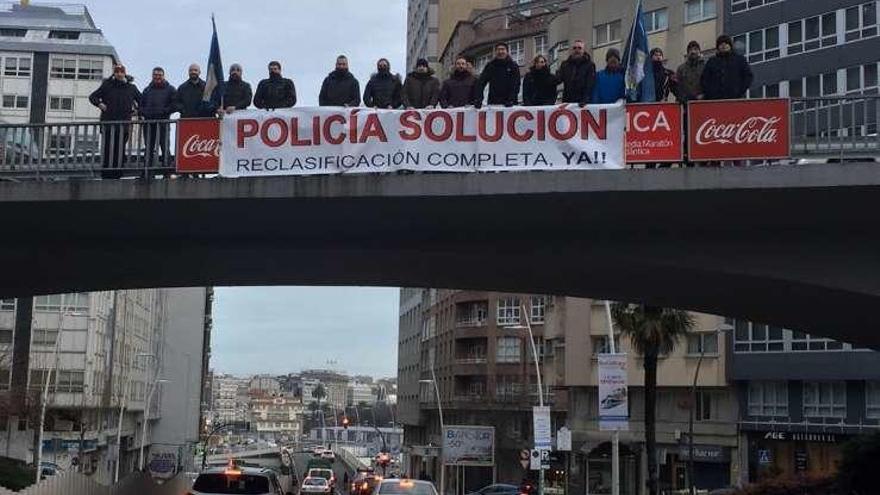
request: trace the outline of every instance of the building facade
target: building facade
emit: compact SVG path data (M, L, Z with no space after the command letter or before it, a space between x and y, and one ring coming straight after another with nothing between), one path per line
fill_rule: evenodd
M240 423L248 420L249 403L247 394L250 380L246 378L240 378L230 375L214 374L212 387L213 395L212 411L213 415L212 423Z
M413 70L417 59L425 58L433 65L438 62L439 53L457 22L468 18L474 10L496 8L502 4L502 0L408 0L407 25L407 71Z
M851 438L880 431L880 353L854 347L848 344L788 329L740 320L731 321L734 330L728 339L731 358L731 378L738 397L742 452L739 460L742 467L741 482L751 482L782 476L812 475L817 476L833 475L841 458L841 445Z
M271 394L267 392L261 395L255 396L251 399L250 408L250 416L251 428L257 435L258 439L282 442L292 441L299 438L302 432L302 424L303 406L301 402L291 395L279 393Z

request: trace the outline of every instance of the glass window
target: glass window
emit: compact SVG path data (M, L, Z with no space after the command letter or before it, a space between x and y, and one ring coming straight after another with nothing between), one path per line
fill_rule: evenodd
M49 109L57 111L73 111L73 97L60 97L52 96L49 100Z
M0 299L0 311L11 311L15 309L15 299Z
M713 407L713 401L716 400L716 394L706 391L696 391L696 398L695 411L694 415L695 421L708 421L718 418L714 415L714 411L718 408Z
M822 90L823 96L832 95L837 94L837 75L835 71L831 73L827 73L822 75Z
M497 325L504 326L516 325L520 323L521 308L519 299L514 297L498 298L497 315Z
M12 77L30 77L31 73L31 59L28 57L6 57L4 61L4 75Z
M668 29L668 9L664 8L644 13L646 25L646 29L649 33L662 31Z
M688 354L693 355L707 354L710 355L717 355L718 351L718 338L717 333L711 332L713 333L699 333L689 334L687 338L688 342Z
M540 35L534 37L534 51L535 55L542 54L547 56L547 35Z
M75 79L77 71L77 60L72 58L58 58L56 57L51 59L50 64L50 78L63 79Z
M512 59L519 65L524 65L524 40L516 40L508 42L509 50L509 54Z
M787 383L780 381L751 381L748 385L748 404L747 408L749 416L788 417L788 400Z
M3 28L0 31L0 36L7 37L25 37L27 33L27 29Z
M521 356L521 339L518 337L501 337L497 339L496 360L497 363L516 363L520 362Z
M839 350L843 350L843 343L838 341L821 337L814 337L807 333L796 331L792 331L791 338L791 351L816 351Z
M79 63L77 75L77 79L86 80L99 80L103 79L103 61L99 60L80 60Z
M594 46L600 46L615 43L621 41L621 20L617 20L611 22L595 26L594 31Z
M877 36L878 32L877 17L877 6L875 2L869 2L846 9L845 14L845 39L847 42Z
M685 4L685 23L693 23L714 18L716 15L716 9L715 0L687 0Z
M51 39L78 40L81 32L75 31L69 31L51 30L48 37Z
M789 32L788 51L790 55L819 49L823 47L833 46L837 43L836 22L836 14L833 12L820 16L816 16L801 20L796 21L789 23Z
M869 418L880 419L880 381L866 381L866 416Z
M591 336L592 348L592 352L593 356L597 356L599 354L606 354L611 352L610 342L607 336Z
M836 381L832 382L804 382L804 416L808 418L842 418L846 416L846 383L842 381Z
M784 350L783 332L778 327L769 327L765 324L753 323L736 319L735 325L734 340L734 352L772 352Z
M532 324L544 324L545 314L546 297L542 296L532 296L530 299L530 320Z
M731 0L731 13L737 13L753 9L780 2L784 0Z

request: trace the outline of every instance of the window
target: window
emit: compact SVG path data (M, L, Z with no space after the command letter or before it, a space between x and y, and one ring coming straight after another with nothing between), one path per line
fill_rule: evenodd
M615 43L621 41L621 20L617 20L611 22L595 26L594 31L594 46L600 46Z
M765 324L754 323L736 319L734 327L734 352L759 352L784 351L783 338L783 329L779 327L769 327Z
M786 382L760 381L751 381L748 386L748 415L753 416L788 417L788 394Z
M880 381L866 381L866 418L880 419Z
M819 337L814 337L807 333L796 331L792 331L791 342L791 351L814 351L843 350L843 343L830 339Z
M547 56L547 35L540 35L534 37L534 51L535 55L541 54Z
M718 407L713 407L713 401L717 401L717 394L706 391L696 391L696 400L694 416L695 421L708 421L717 419L717 415L713 415L717 408Z
M553 63L561 59L564 55L568 51L569 47L568 41L562 41L553 46L550 51L550 62Z
M10 386L10 369L0 369L0 390L8 390Z
M27 57L6 57L4 61L4 75L12 77L30 77L31 73L31 58Z
M524 40L517 40L508 42L509 50L509 54L511 58L519 65L524 65Z
M15 299L0 299L0 311L11 311L15 309Z
M478 301L476 302L465 302L456 304L456 325L460 327L465 327L482 326L486 324L488 313L488 301Z
M748 10L757 8L775 3L781 2L783 0L731 0L731 12L734 13L742 12Z
M530 322L533 324L543 324L545 319L546 298L543 296L532 296L530 299Z
M55 384L57 392L68 392L72 393L79 392L83 392L84 386L84 372L80 371L67 371L61 370L57 372L57 379Z
M835 45L837 41L836 24L836 14L834 12L821 15L788 23L788 54L793 55Z
M646 24L646 29L648 33L663 31L668 29L668 10L665 8L655 10L644 13L644 17Z
M55 346L59 333L57 329L49 330L51 329L34 329L32 336L32 345L38 345Z
M750 63L754 63L780 58L779 37L779 28L777 26L764 29L753 31L747 34L737 36L734 40L734 44L742 47L743 55L747 58Z
M44 296L37 296L34 301L34 309L37 311L59 311L63 309L68 312L88 312L90 306L88 293L74 293L72 294L59 294Z
M80 32L76 31L51 30L49 33L48 38L53 39L76 40L80 38Z
M25 37L27 33L27 29L4 28L0 30L0 36L7 37Z
M835 95L837 92L837 76L836 72L831 72L822 75L822 96Z
M716 9L715 0L687 0L685 3L685 23L693 23L711 19L716 17Z
M497 339L496 360L497 363L516 363L520 362L521 354L521 339L517 337L501 337Z
M860 39L877 36L878 32L877 13L877 3L871 2L845 9L845 41L848 42Z
M13 329L0 329L0 344L11 344L13 341Z
M60 97L52 96L49 100L49 109L59 111L73 111L73 104L74 100L73 97Z
M872 93L876 94L878 91L878 73L877 62L865 65L850 67L846 69L846 93Z
M687 335L688 345L688 354L693 355L700 355L701 353L709 355L718 355L718 338L717 333L696 333Z
M833 382L804 382L804 416L808 418L822 418L826 417L837 418L842 418L846 416L846 383L842 381L837 381Z
M510 297L505 298L501 298L498 300L497 313L497 325L504 326L516 325L520 323L520 315L521 313L520 302L518 298Z
M77 60L72 58L52 58L50 64L50 78L65 79L75 79L77 71Z
M15 109L24 109L28 108L28 102L29 98L28 96L14 95L3 95L2 104L2 108Z
M103 79L103 61L99 60L84 60L80 59L78 64L77 79L84 80L99 80Z
M496 378L496 397L501 398L516 398L522 395L522 384L519 380L519 376L498 375Z
M597 356L599 354L604 354L611 353L611 349L610 342L607 335L605 336L591 336L592 348L592 352L593 356ZM615 339L618 340L618 346L619 344L619 335L615 333Z

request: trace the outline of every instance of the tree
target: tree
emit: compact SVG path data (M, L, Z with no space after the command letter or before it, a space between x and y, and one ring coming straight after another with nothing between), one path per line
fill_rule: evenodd
M318 400L319 404L321 402L320 401L326 397L326 392L322 384L318 384L312 391L312 397Z
M679 339L694 328L694 319L689 313L680 310L622 303L615 303L612 308L612 317L621 334L627 336L634 350L643 356L645 405L645 436L648 478L648 494L658 495L658 476L656 446L656 416L657 368L659 355L672 353Z

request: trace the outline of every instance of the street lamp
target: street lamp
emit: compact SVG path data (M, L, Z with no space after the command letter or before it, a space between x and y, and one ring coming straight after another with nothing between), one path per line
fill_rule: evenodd
M419 380L419 383L432 383L436 396L440 426L441 437L440 444L441 451L440 460L441 471L440 474L440 495L445 495L445 466L442 455L443 436L444 424L441 399L435 372L433 360L432 359L431 368L432 379L428 380Z
M153 394L159 387L159 385L170 382L169 380L163 379L155 379L150 385L145 402L144 412L143 416L139 458L139 470L143 472L145 462L144 455L144 451L148 420L149 411L151 398Z

